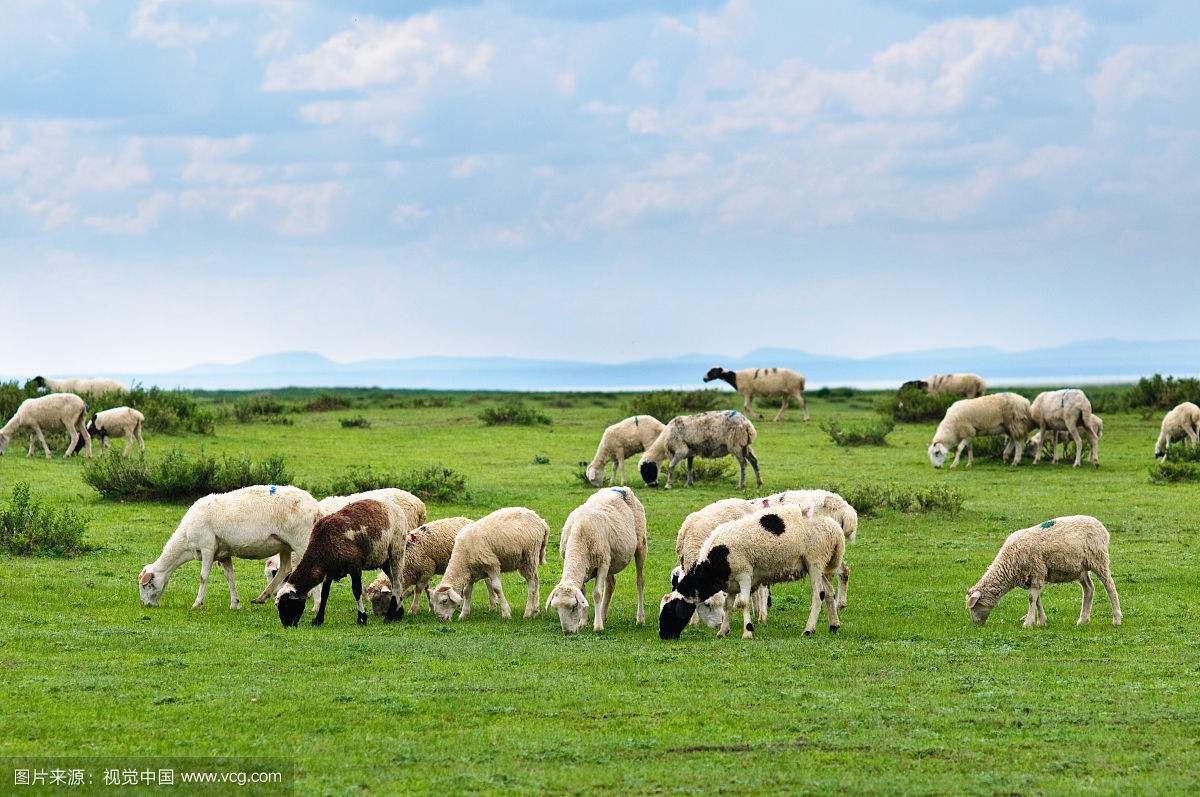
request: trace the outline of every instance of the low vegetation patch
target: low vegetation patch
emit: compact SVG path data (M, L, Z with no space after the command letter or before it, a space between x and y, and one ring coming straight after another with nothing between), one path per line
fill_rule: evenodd
M853 506L860 515L872 515L886 509L906 513L923 513L938 512L954 514L962 510L964 500L962 493L951 485L937 484L926 487L909 487L880 482L857 482L842 484L834 484L826 488L841 495Z
M233 405L233 416L240 423L248 423L270 417L283 415L288 409L287 405L268 394L264 393L235 401Z
M423 500L446 503L467 500L466 477L458 471L439 465L433 465L405 472L400 472L376 469L368 465L352 467L335 477L329 483L304 485L305 489L317 496L344 495L386 488L400 488L412 493Z
M352 417L340 418L339 423L342 428L369 428L371 425L369 420L365 416L360 415Z
M29 556L74 557L92 549L83 542L88 525L88 517L68 507L54 508L32 495L29 486L23 482L16 482L13 487L11 498L0 510L0 550L12 555Z
M159 459L124 458L115 449L83 465L83 480L108 500L189 500L216 492L225 492L257 484L290 484L291 476L282 456L274 455L255 461L248 457L210 456L203 452L190 456L175 448Z
M819 425L837 446L848 447L869 445L878 446L887 445L887 436L895 429L895 421L885 417L873 420L867 420L844 424L836 416L823 422Z
M538 425L549 425L552 421L549 415L536 408L527 405L519 399L509 399L497 405L485 408L478 416L486 426L511 425L531 426Z
M353 404L349 398L341 394L324 390L302 404L303 412L319 412L348 409Z
M1149 469L1150 481L1155 484L1164 484L1188 482L1200 482L1200 447L1191 447L1182 442L1178 442L1168 450L1168 457L1167 461L1157 460Z
M876 402L876 410L897 422L912 423L939 421L944 417L946 409L960 397L948 395L930 395L918 388L906 388L893 394L883 396Z
M677 416L698 413L717 409L735 399L740 401L736 394L731 394L716 390L698 390L694 391L658 391L640 394L631 398L627 405L628 415L649 415L665 423Z
M1128 392L1128 403L1131 408L1146 408L1162 410L1168 410L1185 401L1200 402L1200 379L1167 377L1155 373L1154 377L1140 379Z

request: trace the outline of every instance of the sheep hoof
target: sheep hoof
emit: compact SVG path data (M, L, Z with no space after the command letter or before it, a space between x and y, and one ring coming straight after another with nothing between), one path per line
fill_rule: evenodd
M324 619L320 617L314 617L311 621L311 625L315 627L315 626L319 626L323 624Z
M839 631L840 625L830 625L829 628L831 634L835 634Z
M743 640L753 639L753 632L748 630L743 632Z
M806 636L812 636L815 630L811 629L805 629L804 634Z
M235 601L230 603L230 609L237 610L243 607L239 601Z
M367 625L367 614L363 611L359 611L357 614L357 623L360 625Z

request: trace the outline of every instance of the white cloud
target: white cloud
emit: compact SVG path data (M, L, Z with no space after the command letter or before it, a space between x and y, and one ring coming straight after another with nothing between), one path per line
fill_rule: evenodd
M577 79L575 73L569 71L560 73L555 78L555 86L559 94L564 97L571 97L575 94Z
M653 58L644 57L638 60L631 68L629 74L632 81L643 88L649 88L653 86L656 80L659 67L658 61Z
M130 19L130 38L147 41L161 48L192 47L218 37L228 36L236 30L236 25L211 17L199 24L189 24L164 12L173 7L177 8L183 5L172 0L141 0Z
M462 44L451 40L443 30L438 15L431 13L412 17L400 22L387 22L371 19L356 20L351 27L336 34L310 52L271 62L267 67L263 87L266 91L331 91L368 88L403 83L409 86L424 87L440 75L449 74L465 80L478 80L485 75L494 54L494 47L489 43Z
M119 153L113 154L83 156L77 160L72 174L66 181L62 189L66 194L76 194L86 192L119 191L135 185L144 184L150 181L151 173L143 158L143 141L135 138L128 141Z
M629 131L638 134L648 134L661 135L667 132L661 118L659 111L653 108L647 107L633 110L627 115L626 124Z
M231 138L217 138L197 137L186 140L185 144L190 157L182 168L181 177L185 182L200 183L223 183L231 185L243 185L261 181L266 173L264 168L251 164L241 163L231 160L249 153L254 144L254 136L243 135Z
M86 217L84 221L89 227L104 233L122 235L143 235L156 227L164 210L171 206L173 200L167 193L157 192L150 197L140 202L135 210L128 214L112 216L93 215Z
M1127 45L1122 47L1103 61L1097 73L1088 81L1087 86L1100 111L1105 114L1117 114L1144 100L1176 100L1195 95L1200 89L1200 43L1176 46Z
M430 216L430 212L418 203L404 203L396 206L390 215L390 221L393 225L401 227L410 226L427 218Z
M457 179L463 179L468 178L476 174L484 165L484 160L482 157L473 155L464 157L458 160L452 168L450 172L451 177Z

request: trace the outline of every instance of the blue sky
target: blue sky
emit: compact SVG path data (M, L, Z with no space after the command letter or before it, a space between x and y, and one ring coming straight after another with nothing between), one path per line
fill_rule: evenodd
M1192 0L1102 0L1074 3L933 0L837 2L401 2L9 0L0 37L0 272L10 301L0 353L5 373L156 370L306 348L340 360L429 354L538 356L615 361L696 351L739 353L765 345L851 355L979 343L1019 348L1106 336L1140 339L1196 338L1193 306L1200 284L1200 7Z

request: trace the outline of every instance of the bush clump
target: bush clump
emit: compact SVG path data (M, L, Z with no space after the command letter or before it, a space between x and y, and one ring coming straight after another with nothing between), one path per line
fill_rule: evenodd
M918 388L909 387L882 397L876 403L877 411L897 422L910 423L940 421L951 404L961 397L946 394L930 395Z
M352 467L326 484L305 487L315 495L346 495L378 489L397 487L412 493L424 501L453 502L465 500L467 496L466 480L463 474L439 465L433 465L405 473L377 470L368 465Z
M1138 383L1131 388L1128 395L1129 406L1133 408L1147 408L1168 410L1185 401L1200 402L1200 379L1192 378L1177 378L1169 376L1165 378L1158 373L1152 377L1139 379Z
M1149 469L1151 482L1155 484L1162 484L1200 481L1200 446L1192 447L1181 440L1168 449L1168 460L1157 460Z
M340 418L339 423L342 428L369 428L371 425L369 420L365 416L360 415L352 417Z
M667 390L639 394L631 398L627 404L628 415L649 415L665 423L677 416L715 410L725 404L730 396L736 399L736 394L728 394L717 390L671 391Z
M33 496L27 483L17 482L13 487L11 499L0 510L0 550L13 555L26 556L74 557L92 549L83 540L88 524L88 518L68 507L52 508Z
M193 499L216 492L225 492L257 484L289 484L292 478L281 455L273 455L256 462L247 457L210 456L202 452L192 458L175 448L158 460L124 458L114 449L84 465L83 481L98 491L106 500L182 500Z
M527 405L518 399L509 399L497 405L485 408L478 416L486 426L509 425L532 426L541 424L548 425L552 422L551 417L538 409Z
M314 397L305 402L302 407L305 412L319 412L348 409L353 404L346 396L326 390L322 390Z
M906 513L922 513L939 512L954 514L961 511L964 499L960 491L951 485L937 484L926 487L909 487L877 482L861 482L829 485L826 489L839 494L849 502L860 515L872 515L886 509Z
M842 425L840 419L834 417L821 423L820 427L827 433L835 444L842 447L865 446L863 445L882 446L887 445L887 436L895 429L895 421L887 418L883 418Z
M248 423L265 418L282 415L286 412L288 406L268 394L258 394L253 396L235 401L233 407L234 418L240 423Z

